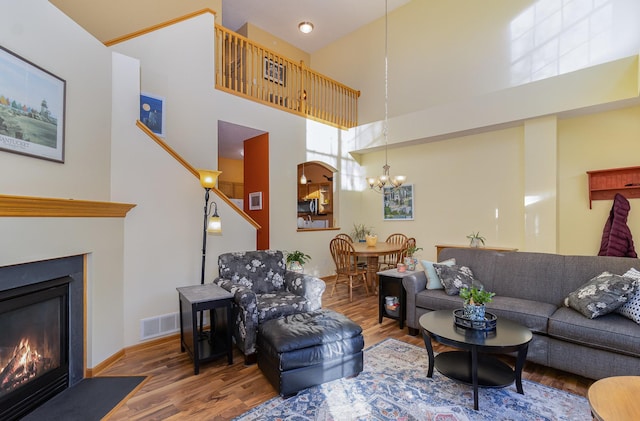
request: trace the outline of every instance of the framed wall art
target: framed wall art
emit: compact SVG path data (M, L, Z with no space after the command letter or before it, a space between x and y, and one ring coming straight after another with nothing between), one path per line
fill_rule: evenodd
M251 192L253 193L249 193L249 210L262 210L262 192Z
M398 188L386 186L383 189L383 216L384 220L414 220L414 193L413 184L408 185L403 185Z
M0 150L63 163L64 159L65 109L66 81L8 50L0 46Z
M264 78L272 82L277 83L281 85L286 86L286 66L266 57L264 59Z
M165 137L165 113L164 111L165 99L162 97L142 92L140 96L140 121L144 124L155 134L161 137Z

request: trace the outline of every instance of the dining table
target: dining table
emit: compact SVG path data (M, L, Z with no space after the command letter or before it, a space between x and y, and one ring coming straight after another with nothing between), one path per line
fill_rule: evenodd
M378 261L380 256L401 252L403 244L388 243L383 241L377 241L375 245L371 246L364 242L356 242L352 243L354 250L354 255L359 256L366 257L367 265L367 285L373 289L377 295L378 289L376 283L378 268Z

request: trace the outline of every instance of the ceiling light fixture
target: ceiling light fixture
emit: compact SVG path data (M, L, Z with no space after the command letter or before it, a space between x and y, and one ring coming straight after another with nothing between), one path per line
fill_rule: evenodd
M387 160L388 138L388 23L387 0L385 0L385 81L385 112L383 129L383 133L385 145L385 164L383 167L383 174L377 177L369 177L367 180L371 190L382 193L386 183L390 183L392 187L396 188L401 186L406 180L405 176L400 175L393 177L389 174L390 167Z
M314 27L314 26L311 22L305 21L300 23L299 22L298 27L299 31L305 34L307 34L313 31Z

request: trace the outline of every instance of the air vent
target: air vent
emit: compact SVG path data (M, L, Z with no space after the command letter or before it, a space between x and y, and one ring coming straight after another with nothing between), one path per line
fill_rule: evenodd
M167 335L179 331L179 313L175 313L167 314L144 319L141 320L141 339L144 340Z

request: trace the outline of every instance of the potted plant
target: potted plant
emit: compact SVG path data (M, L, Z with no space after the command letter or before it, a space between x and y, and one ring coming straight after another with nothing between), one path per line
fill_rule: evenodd
M467 238L470 239L470 247L477 247L484 246L485 244L485 237L481 236L480 237L479 231L477 232L473 232L469 235L467 235Z
M367 227L363 224L355 224L354 222L353 229L353 230L351 234L355 241L363 242L366 240L366 236L370 234L371 232L370 228Z
M413 244L406 249L406 256L404 259L404 263L407 267L408 270L413 271L415 270L417 264L417 260L414 256L416 252L423 250L423 248L422 247L418 247L414 244Z
M298 250L294 250L296 251L286 253L286 261L288 269L289 270L302 273L304 269L303 265L312 258L307 254L306 254Z
M464 287L459 290L459 295L464 301L463 313L465 317L471 320L485 320L485 304L492 301L493 296L495 296L495 293L487 291L482 288L478 288L474 286L470 288Z

